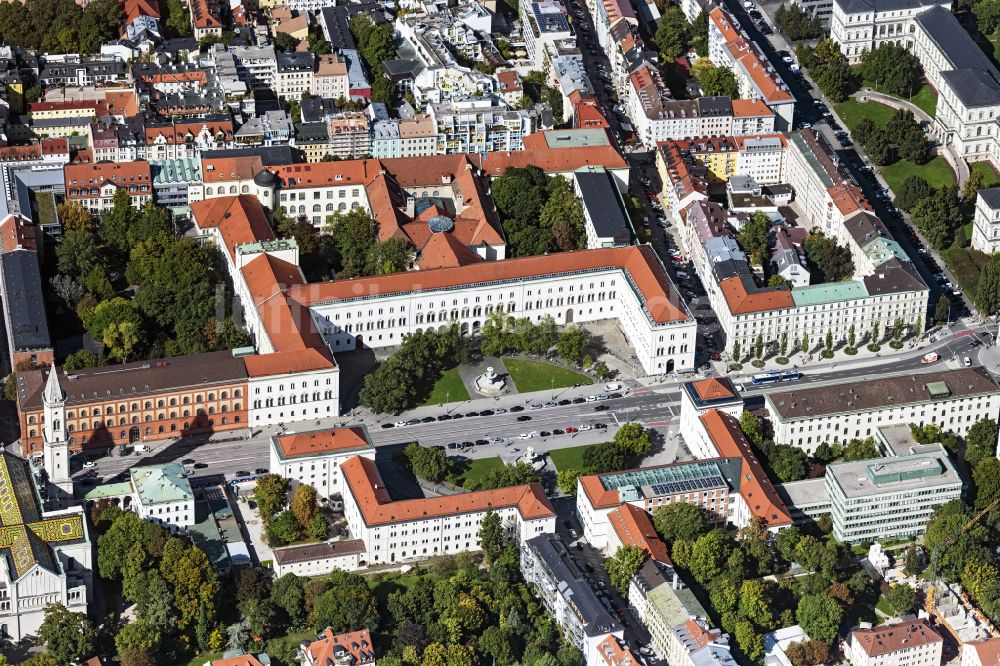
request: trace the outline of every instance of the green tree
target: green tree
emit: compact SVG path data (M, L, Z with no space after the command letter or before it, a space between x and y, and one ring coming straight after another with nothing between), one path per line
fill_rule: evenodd
M895 148L895 144L884 129L877 129L871 133L868 139L863 145L873 163L879 166L885 166L894 163L898 158Z
M57 267L59 272L72 277L82 282L91 269L98 261L98 246L91 232L84 230L72 230L64 233L56 249Z
M577 488L577 481L580 474L579 470L569 468L558 471L556 483L557 487L564 493L568 495L575 495Z
M597 474L623 470L628 464L628 455L622 448L612 442L606 442L588 447L584 452L583 459L583 474Z
M63 363L63 371L70 372L82 369L101 366L105 364L104 358L85 349L81 349L66 357Z
M561 334L556 345L557 350L561 358L566 361L572 363L579 363L588 344L588 337L583 329L577 326L568 326Z
M795 550L798 543L801 538L801 533L798 527L791 526L780 529L775 536L774 544L779 555L786 561L790 563L795 560Z
M783 330L780 339L779 352L780 356L784 358L787 357L788 349L788 334L787 330Z
M912 175L906 178L895 192L895 197L894 201L895 205L901 209L908 211L912 210L916 205L926 198L933 195L934 191L923 177Z
M762 359L764 350L764 342L762 334L758 334L755 340L754 345L754 355L756 360L759 361Z
M649 452L651 446L650 442L649 433L643 425L637 422L630 422L621 425L614 436L613 441L630 455L635 456L642 456Z
M915 206L911 212L911 219L927 240L935 249L942 250L953 242L957 230L964 223L964 218L957 195L957 187L945 187L937 190L934 196L926 197Z
M703 70L699 79L699 83L704 94L712 96L727 96L735 99L739 97L739 87L735 74L727 67L714 67L714 68Z
M112 203L112 208L102 216L98 234L105 245L124 253L128 250L128 235L131 227L139 221L139 212L132 206L131 198L124 188L116 190Z
M810 339L808 333L804 332L801 340L800 347L803 353L809 354L810 349Z
M1000 258L991 255L983 267L973 300L978 308L987 316L991 316L1000 311Z
M741 413L739 421L741 430L750 443L756 446L760 446L763 441L763 433L759 417L752 412L746 410Z
M418 477L434 483L441 483L451 470L451 464L444 452L438 449L426 447L413 443L404 448L404 454L414 474Z
M709 17L706 11L702 10L695 19L691 26L690 32L691 36L691 44L698 56L704 59L708 54Z
M795 3L788 7L783 4L775 11L774 20L782 29L788 38L795 41L816 38L822 34L823 30L818 18L813 17Z
M653 523L657 532L665 542L672 544L680 540L694 542L708 531L709 527L708 518L703 509L697 505L685 502L675 502L657 508L653 515Z
M94 229L94 219L91 213L76 201L67 201L57 205L57 214L64 233L68 231L79 230L90 232Z
M861 74L865 81L871 83L879 90L898 97L909 98L921 87L923 73L919 61L915 55L903 46L890 42L886 42L871 50L863 51L861 58Z
M627 596L629 584L632 577L646 559L646 553L642 548L635 546L620 546L611 557L605 558L604 565L613 586L622 594Z
M836 638L844 612L843 608L832 598L824 594L810 594L802 597L799 601L796 612L796 618L799 624L810 638L827 642L831 642Z
M115 637L115 647L120 655L129 649L153 653L158 648L161 640L160 632L149 623L141 619L132 621L124 625Z
M990 457L982 460L973 470L973 479L976 489L976 506L981 509L989 505L1000 496L1000 461L995 457Z
M582 208L568 181L562 178L557 178L549 181L549 195L539 214L539 223L542 228L549 230L553 240L554 249L562 251L578 250L585 247L586 241Z
M816 84L832 103L843 103L858 87L858 82L850 66L845 61L837 61L826 65L814 71Z
M262 521L266 524L280 511L287 505L287 497L289 485L289 480L276 474L266 474L257 478L254 495Z
M739 244L749 254L756 259L757 263L765 263L769 260L770 254L769 233L771 225L771 220L766 214L759 212L754 212L744 224L738 235Z
M492 562L500 553L504 547L506 541L501 516L489 508L480 524L479 535L479 539L480 545L488 562Z
M291 512L303 530L307 528L312 519L317 515L318 511L316 490L311 485L300 483L293 491L289 505Z
M953 500L935 508L926 529L924 544L929 553L938 548L938 575L949 581L957 581L968 563L979 561L991 561L991 556L986 545L989 539L989 531L979 522L962 531L972 517L971 509L958 500Z
M138 323L134 321L124 321L122 322L112 323L103 330L101 341L109 351L110 355L115 357L122 363L126 363L140 340L140 328Z
M288 573L275 580L271 588L270 599L284 616L286 625L295 628L304 626L307 620L308 612L305 606L305 597L304 593L305 579L299 577L292 573Z
M742 357L742 351L741 346L739 340L733 341L732 353L732 357L734 362L739 362Z
M670 62L682 54L688 40L687 29L687 22L680 8L675 6L670 6L663 12L653 40L657 47L661 56L665 61Z
M852 323L849 328L848 335L848 340L847 340L849 348L854 349L857 341L856 328L854 323Z
M891 586L886 598L891 608L897 615L901 615L909 613L913 610L916 599L915 591L909 586L904 583L900 583Z
M764 642L762 633L750 622L745 619L738 619L735 624L733 634L736 641L740 648L749 660L756 663L760 661L764 654Z
M968 204L974 204L979 190L986 187L985 177L983 171L972 170L962 188L962 201Z
M191 636L196 631L199 618L213 618L216 613L216 598L219 593L220 586L216 569L201 549L178 538L171 536L163 546L163 553L159 566L160 574L173 589L179 629ZM205 637L207 643L207 631Z
M771 458L771 467L775 474L781 482L797 481L804 478L807 472L808 460L805 452L794 446L778 446Z
M346 575L345 583L335 585L316 599L314 610L314 625L317 629L329 627L336 633L351 631L358 627L379 627L378 607L374 596L363 579L359 581L352 576Z
M984 418L973 424L966 436L965 459L972 467L977 467L984 459L996 457L998 432L997 423L994 419Z
M934 320L935 324L947 324L950 314L950 300L946 294L942 293L936 303L934 313Z
M773 610L775 602L765 581L758 579L752 579L742 581L739 596L739 614L753 622L757 626L764 630L770 630L775 628L775 620Z
M836 240L815 230L805 238L803 245L806 257L815 273L817 282L835 282L850 278L854 273L855 269L850 251L846 248L837 244Z
M904 573L909 576L916 576L923 572L924 568L921 553L916 544L912 543L907 548L904 555Z
M732 544L725 532L719 529L715 529L695 540L692 548L689 569L692 575L702 584L720 575L732 549Z
M273 547L281 547L293 542L300 538L302 531L302 527L290 510L284 510L275 515L267 524L266 531L269 544Z
M843 456L845 461L849 461L864 460L873 458L882 457L879 449L873 437L869 437L864 439L851 439L844 449Z
M95 634L93 625L84 613L71 612L64 606L59 603L46 605L44 612L44 618L37 633L38 641L45 645L46 652L57 659L62 664L79 661L91 654L94 648Z
M168 35L181 38L190 36L192 28L189 14L181 0L166 0L167 15L166 26Z

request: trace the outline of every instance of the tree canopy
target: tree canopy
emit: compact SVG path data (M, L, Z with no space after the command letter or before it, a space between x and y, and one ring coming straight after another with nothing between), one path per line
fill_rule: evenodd
M552 252L580 249L585 242L582 208L568 181L560 176L547 176L538 167L529 166L524 168L510 167L501 175L492 180L491 189L513 257L534 256Z
M871 50L865 50L861 56L861 74L865 81L870 83L879 90L898 97L909 98L919 89L922 83L923 72L919 60L911 51L900 45L890 42L885 42Z

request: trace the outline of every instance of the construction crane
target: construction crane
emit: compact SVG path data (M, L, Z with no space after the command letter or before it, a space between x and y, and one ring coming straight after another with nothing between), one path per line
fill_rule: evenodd
M981 510L961 527L960 530L944 543L937 546L932 550L930 565L929 587L925 602L925 608L928 613L934 613L934 600L936 589L936 580L938 559L941 550L953 544L958 538L972 527L993 508L1000 503L1000 496Z

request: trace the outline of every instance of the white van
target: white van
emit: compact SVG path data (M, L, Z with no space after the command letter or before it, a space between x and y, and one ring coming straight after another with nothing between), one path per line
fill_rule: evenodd
M676 271L676 277L681 280L685 280L689 277L687 273L683 271Z
M136 444L132 447L136 453L145 453L149 451L148 445L143 444Z

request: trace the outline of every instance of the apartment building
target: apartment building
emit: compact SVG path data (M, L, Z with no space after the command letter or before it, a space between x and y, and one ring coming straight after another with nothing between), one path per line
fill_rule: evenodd
M129 475L133 496L135 512L142 518L163 526L174 533L195 524L194 495L183 467L178 461L161 465L134 467L129 470Z
M618 639L623 638L623 627L610 614L600 602L589 582L590 577L584 574L574 562L566 546L556 534L549 532L522 541L520 546L522 574L527 582L534 585L534 589L549 613L561 627L566 640L587 656L588 664L596 665L599 655L598 646L610 635Z
M318 56L316 60L316 70L313 76L314 89L310 91L320 98L339 99L349 99L350 82L348 75L348 66L346 61L341 55L332 53Z
M285 99L298 101L302 98L303 93L315 91L316 85L314 78L314 55L308 51L297 51L290 53L279 53L276 57L276 65L273 89L277 96Z
M413 118L376 120L371 126L371 155L377 159L403 157L417 157L438 154L437 128L434 118L427 114L416 114Z
M1000 187L991 187L993 188L980 189L977 194L973 224L972 246L979 251L991 254L1000 250Z
M363 158L372 153L372 142L368 117L363 112L338 114L327 121L328 134L330 147L330 154L345 160L355 158Z
M961 497L963 482L945 450L939 445L916 447L913 453L892 457L830 464L826 469L825 484L830 502L834 536L843 543L860 543L893 541L922 535L935 507Z
M132 205L136 208L140 208L146 203L152 201L153 190L151 173L149 163L143 159L128 163L110 162L69 164L64 167L65 196L67 201L76 201L96 215L112 209L115 193L119 190L126 192Z
M38 295L43 293L41 267L38 254L40 229L20 215L7 215L0 223L0 297L8 357L2 361L2 366L12 371L21 363L28 363L32 366L53 363L54 355L44 303Z
M350 427L304 431L275 435L270 438L270 471L297 483L313 486L320 497L328 498L343 494L343 478L340 469L345 461L355 456L362 456L374 460L375 449L364 425Z
M344 485L344 512L351 534L365 543L368 564L383 564L422 560L435 556L479 550L479 527L488 510L500 516L505 533L520 544L539 535L555 533L555 514L539 484L515 486L495 490L477 491L438 497L392 501L372 459L355 455L341 465Z
M0 147L0 177L2 177L3 191L8 201L14 200L14 178L18 171L61 170L65 164L69 162L69 144L66 138L55 139L45 139L35 144L24 146L8 146Z
M436 154L480 153L485 152L522 150L524 146L524 137L544 128L544 122L535 110L513 110L498 106L491 97L460 99L429 105L429 115L434 120L437 139Z
M234 60L237 76L252 90L273 89L275 80L277 76L277 55L273 46L241 46L228 49Z
M154 199L158 205L168 208L176 214L186 211L189 201L189 188L193 185L200 185L202 181L201 174L201 161L190 158L182 158L167 160L149 160L153 183Z
M870 628L861 628L853 630L848 637L848 651L847 656L851 666L911 666L915 664L927 664L931 666L939 666L942 662L944 640L925 618Z
M802 388L768 393L765 397L765 406L773 429L775 442L799 447L811 453L820 443L847 442L853 439L873 436L878 427L897 424L938 425L944 430L964 436L975 422L984 418L995 419L1000 412L1000 388L983 368L963 368L913 375L886 377L819 388Z
M988 638L964 643L961 647L961 666L989 666L992 664L1000 664L1000 638Z
M762 100L776 115L775 130L786 131L792 127L795 100L784 81L762 52L741 30L738 23L722 7L716 7L709 12L709 56L713 64L730 68L736 76L740 92L740 99Z
M533 0L519 3L519 16L521 20L526 51L534 69L545 71L545 60L547 49L559 41L573 37L573 32L567 16L567 8L558 0Z
M586 248L591 249L606 247L616 247L629 245L633 238L632 224L613 175L602 167L585 167L573 173L573 191L580 198L586 236Z

